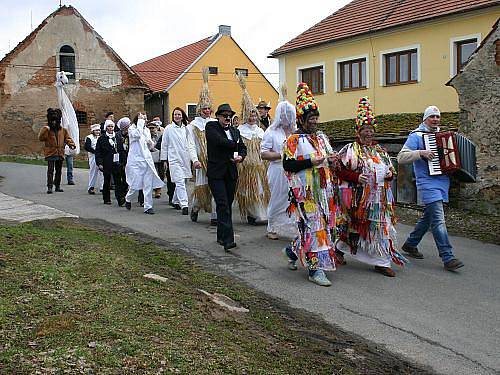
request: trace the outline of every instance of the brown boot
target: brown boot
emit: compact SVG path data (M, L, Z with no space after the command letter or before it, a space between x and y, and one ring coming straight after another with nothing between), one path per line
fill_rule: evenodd
M389 267L375 266L375 271L384 275L384 276L391 277L395 277L396 275L394 271Z

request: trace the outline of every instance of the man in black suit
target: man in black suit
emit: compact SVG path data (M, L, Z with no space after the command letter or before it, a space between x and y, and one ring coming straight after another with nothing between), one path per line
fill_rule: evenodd
M123 140L121 134L114 132L114 123L110 121L106 127L105 133L101 135L97 141L95 152L95 156L96 164L103 173L104 178L103 189L103 196L104 204L111 204L110 191L112 175L115 185L115 196L120 207L125 203L125 188L122 183L122 172L125 161L125 152L123 146Z
M241 163L247 154L247 150L238 130L230 125L231 119L235 113L231 108L229 104L223 104L218 107L216 114L217 121L211 121L206 124L205 132L207 144L207 171L208 183L216 204L216 209L218 222L217 227L217 242L222 245L226 251L232 248L236 247L232 222L232 205L234 198L238 175L236 163Z

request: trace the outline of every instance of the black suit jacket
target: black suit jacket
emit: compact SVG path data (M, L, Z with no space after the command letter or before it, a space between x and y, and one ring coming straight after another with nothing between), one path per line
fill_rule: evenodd
M233 160L235 151L244 159L247 154L247 150L238 130L230 125L229 130L233 139L229 140L223 128L218 121L211 121L206 124L205 130L205 134L207 142L207 177L215 179L221 179L228 175L233 179L237 179L238 175L236 165Z
M113 164L113 155L118 152L120 156L120 164L124 165L125 163L124 156L123 139L120 133L115 133L115 140L116 146L113 148L109 142L108 136L105 133L98 138L95 151L96 165L103 165L104 171L111 171Z

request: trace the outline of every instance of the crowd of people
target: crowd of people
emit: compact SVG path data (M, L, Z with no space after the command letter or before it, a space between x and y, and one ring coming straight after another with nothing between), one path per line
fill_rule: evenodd
M212 106L208 86L208 74L204 73L204 80L197 108L197 116L190 122L181 107L172 110L172 122L164 128L158 116L149 121L144 113L138 113L133 120L123 116L115 125L113 112L107 112L103 123L92 125L83 148L88 152L89 170L88 193L95 196L97 190L102 191L103 204L110 205L112 189L118 205L130 210L136 193L145 214L154 214L153 200L160 197L166 181L169 204L196 223L202 210L210 215L210 224L218 227L216 241L227 251L236 247L233 225L232 210L234 200L244 221L250 225L267 224L267 238L273 240L290 238L290 243L283 250L288 260L288 269L295 271L301 266L307 270L310 281L321 286L332 285L326 273L346 264L348 256L372 267L377 272L388 277L396 276L391 264L405 266L408 257L421 260L424 256L417 247L424 234L430 229L446 270L455 271L464 264L454 256L445 225L443 203L448 201L449 178L445 176L430 176L426 165L435 155L424 147L420 133L437 131L440 117L439 109L433 105L425 110L422 123L410 136L398 156L398 163L414 163L418 193L425 207L423 216L399 251L395 227L396 221L391 183L396 173L388 153L374 140L377 122L368 97L360 98L354 130L357 140L346 145L338 152L333 149L327 136L318 129L320 108L306 83L298 84L295 106L282 98L275 109L273 120L269 115L270 104L262 101L255 105L246 88L244 77L239 77L242 94L241 112L238 116L228 103L219 105L212 119ZM45 154L47 162L47 193L61 192L61 169L66 147L72 149L75 145L64 128L60 127L61 113L58 109L48 109L48 126L41 128L39 139L45 143ZM189 196L187 186L190 179L195 183Z

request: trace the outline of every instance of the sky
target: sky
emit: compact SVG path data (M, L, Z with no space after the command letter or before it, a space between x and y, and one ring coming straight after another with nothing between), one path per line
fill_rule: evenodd
M351 1L352 0L317 0L313 2L302 0L274 0L257 2L230 0L195 1L147 0L79 0L67 1L61 0L62 5L73 5L103 38L120 56L130 66L171 51L217 33L219 24L230 25L232 36L249 57L274 85L278 86L278 60L266 58L271 52ZM59 7L59 0L0 0L0 59L20 42L50 14Z

